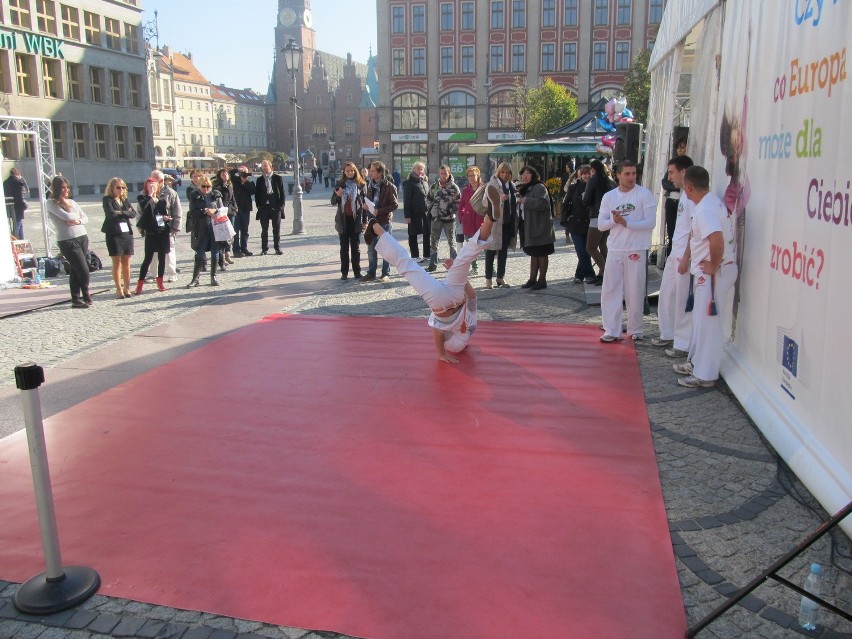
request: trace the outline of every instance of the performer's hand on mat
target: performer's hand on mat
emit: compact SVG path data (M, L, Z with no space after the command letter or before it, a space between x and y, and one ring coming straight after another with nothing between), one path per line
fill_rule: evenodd
M454 260L451 258L446 258L442 263L445 268L445 269L449 270L452 266L454 264Z

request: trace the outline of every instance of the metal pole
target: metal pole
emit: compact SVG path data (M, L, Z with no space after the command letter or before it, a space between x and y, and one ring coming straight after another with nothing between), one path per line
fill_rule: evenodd
M34 614L46 614L67 609L83 601L96 592L100 584L98 573L88 568L71 567L64 571L61 561L52 492L38 388L44 381L44 371L40 366L30 363L15 367L15 377L17 386L21 391L36 503L45 561L46 571L30 579L22 585L13 597L13 603L21 611Z
M297 69L291 69L293 80L293 104L294 126L294 140L295 152L294 177L295 183L293 191L293 234L304 234L303 215L302 207L303 191L301 185L299 166L298 121L297 78Z

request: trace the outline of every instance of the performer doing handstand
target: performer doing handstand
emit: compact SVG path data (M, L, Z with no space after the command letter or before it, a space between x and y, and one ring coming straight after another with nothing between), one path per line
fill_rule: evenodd
M444 281L437 280L417 263L394 238L377 223L371 222L373 230L379 238L376 247L377 252L404 276L429 306L432 312L427 323L432 328L435 345L440 360L449 363L458 363L458 359L449 353L458 353L466 347L477 324L477 298L474 289L466 279L470 265L482 251L492 246L495 238L491 234L493 222L487 215L480 230L461 249L455 260L449 259L443 263L448 270Z

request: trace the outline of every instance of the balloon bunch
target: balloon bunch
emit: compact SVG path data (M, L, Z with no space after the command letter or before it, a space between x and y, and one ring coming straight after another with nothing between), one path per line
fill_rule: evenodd
M612 98L604 105L604 110L597 119L597 124L608 133L601 138L601 142L597 145L596 150L600 153L610 155L614 146L616 138L614 134L616 130L616 124L620 123L635 122L634 116L631 110L627 108L627 100L623 95L616 98Z

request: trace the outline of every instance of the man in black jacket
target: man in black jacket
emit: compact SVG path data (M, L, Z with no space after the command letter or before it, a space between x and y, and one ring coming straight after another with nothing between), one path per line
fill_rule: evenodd
M235 199L237 206L237 213L234 219L234 225L235 235L233 239L233 251L234 257L241 257L254 255L247 248L249 220L253 205L253 200L256 190L255 183L251 181L249 172L246 166L241 166L231 173L231 182L233 186Z
M263 160L261 164L262 175L255 181L255 200L258 210L256 218L261 224L261 247L263 256L268 253L268 232L270 221L272 224L274 250L277 255L281 255L280 244L280 230L281 220L284 219L285 197L283 180L280 175L273 173L271 163L267 160Z
M7 209L7 214L13 222L13 235L18 239L24 239L24 220L25 212L28 208L27 199L29 195L29 188L26 182L17 168L12 168L8 177L3 183L5 197L13 199L12 207Z

